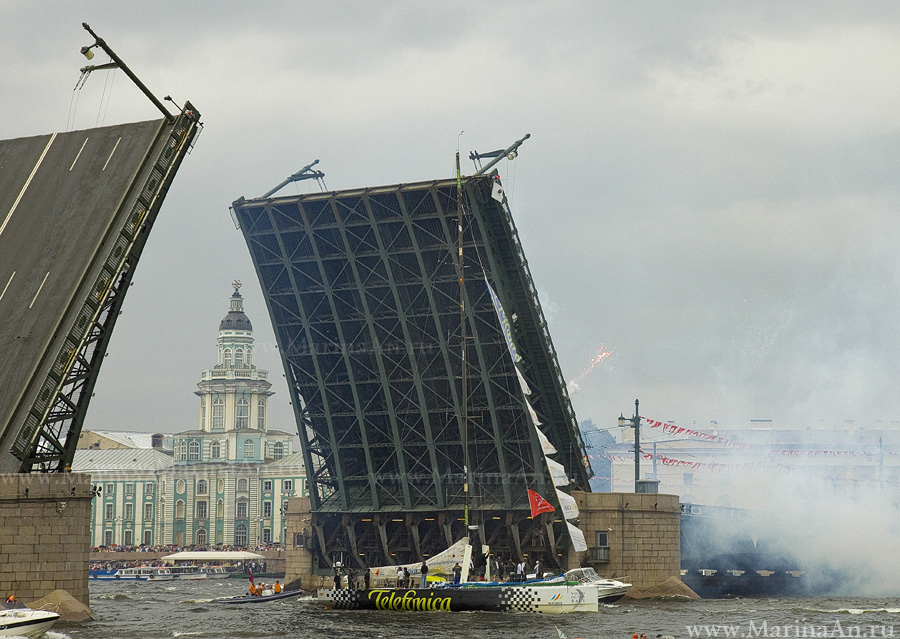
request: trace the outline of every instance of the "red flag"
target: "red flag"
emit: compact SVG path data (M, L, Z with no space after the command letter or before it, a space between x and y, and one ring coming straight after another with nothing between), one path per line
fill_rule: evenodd
M532 517L535 517L540 514L546 512L555 512L555 508L546 500L536 492L529 489L527 490L530 503Z
M249 580L252 585L254 582L254 576L252 572L252 569L248 569L249 576Z

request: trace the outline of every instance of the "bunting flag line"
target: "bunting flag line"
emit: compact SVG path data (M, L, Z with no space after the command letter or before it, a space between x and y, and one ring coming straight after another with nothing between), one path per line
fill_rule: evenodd
M511 327L501 303L498 297L490 285L485 274L485 282L499 320L501 329L506 340L509 351L515 364L523 359L519 356L512 338L512 332Z
M537 433L542 449L545 455L554 454L558 452L557 450L537 425L535 423L535 429Z
M577 527L567 521L566 523L570 537L572 541L575 552L584 552L588 549L583 532Z
M557 497L561 507L561 510L565 519L576 519L579 515L579 510L574 498L556 488Z
M566 487L570 482L564 467L563 465L545 456L545 460L548 466L554 486L559 487Z
M528 489L527 491L531 509L531 514L532 518L536 517L540 514L546 512L555 512L555 508L545 499L540 494L535 491Z

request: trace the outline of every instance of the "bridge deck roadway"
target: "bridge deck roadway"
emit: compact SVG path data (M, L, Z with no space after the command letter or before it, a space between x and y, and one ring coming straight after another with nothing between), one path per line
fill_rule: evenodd
M48 351L67 313L79 302L74 296L104 240L108 229L163 124L162 119L72 132L0 141L0 440L7 441L17 425L9 422L36 374L46 370Z

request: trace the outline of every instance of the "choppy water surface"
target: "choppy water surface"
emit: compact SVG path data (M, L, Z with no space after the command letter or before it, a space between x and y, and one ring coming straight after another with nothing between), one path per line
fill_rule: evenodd
M456 639L463 637L483 637L491 639L557 639L557 627L569 637L630 639L633 632L644 633L651 639L660 634L680 637L895 637L900 638L900 599L813 598L630 602L601 607L600 613L554 616L490 613L422 613L379 611L326 611L311 597L250 605L232 606L209 604L212 598L242 594L247 584L241 579L149 583L91 582L91 607L98 620L82 624L58 624L47 639L154 639L183 637L268 639L282 637L323 639L403 638Z

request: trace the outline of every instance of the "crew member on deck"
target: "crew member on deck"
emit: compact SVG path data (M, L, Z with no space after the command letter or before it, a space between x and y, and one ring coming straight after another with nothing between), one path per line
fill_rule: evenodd
M273 590L275 594L279 594L282 590L282 588L278 580L277 579L274 585Z

